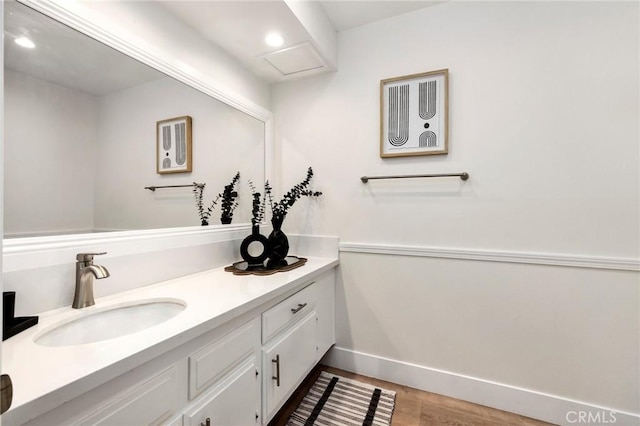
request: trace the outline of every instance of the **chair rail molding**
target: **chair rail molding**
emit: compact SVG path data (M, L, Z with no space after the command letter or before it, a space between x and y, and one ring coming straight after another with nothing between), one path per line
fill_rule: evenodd
M408 245L371 243L343 242L339 244L339 252L392 255L481 261L540 265L630 271L640 271L640 259L589 256L564 254L489 250L450 248Z

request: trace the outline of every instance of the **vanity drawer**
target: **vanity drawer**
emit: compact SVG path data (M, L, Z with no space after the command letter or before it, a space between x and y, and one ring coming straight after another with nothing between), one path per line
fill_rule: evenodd
M264 344L277 334L303 317L314 308L318 300L317 287L314 282L288 298L269 309L262 314L262 343Z
M255 319L243 325L212 343L189 355L189 400L193 399L210 386L221 379L248 357L258 353L260 340L260 318Z

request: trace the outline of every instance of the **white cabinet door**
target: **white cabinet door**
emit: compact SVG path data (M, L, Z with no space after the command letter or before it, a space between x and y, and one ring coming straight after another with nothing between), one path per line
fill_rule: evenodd
M216 426L220 425L229 426L248 426L260 423L260 381L257 375L257 358L253 356L228 375L209 391L204 394L191 408L184 413L184 426L195 426L206 425L209 418L209 425Z
M115 426L126 425L158 425L163 423L177 411L181 390L178 372L175 366L171 367L154 375L146 381L133 386L105 401L101 407L92 409L92 413L76 422L64 422L60 424L96 425L111 425ZM53 419L49 424L58 424ZM46 420L42 423L47 424Z
M236 329L208 345L191 354L189 358L189 399L192 400L233 370L249 356L258 357L260 352L260 318L254 318L253 320Z
M264 377L263 408L264 420L268 421L301 382L316 363L317 353L316 345L317 339L317 313L313 311L289 330L263 348L263 369Z

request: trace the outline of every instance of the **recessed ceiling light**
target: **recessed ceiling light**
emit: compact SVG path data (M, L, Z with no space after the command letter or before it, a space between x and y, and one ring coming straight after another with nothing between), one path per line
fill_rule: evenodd
M281 46L284 42L283 37L276 33L270 33L265 37L265 41L268 45L273 47L277 47Z
M29 39L25 37L20 37L15 39L15 43L25 48L29 48L30 49L35 48L35 44Z

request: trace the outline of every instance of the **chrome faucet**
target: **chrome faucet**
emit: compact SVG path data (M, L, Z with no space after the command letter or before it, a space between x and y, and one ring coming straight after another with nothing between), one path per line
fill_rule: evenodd
M110 276L108 270L102 266L93 264L93 256L106 254L106 251L101 253L79 253L76 257L76 278L75 293L72 308L79 309L94 305L93 278L100 279L106 278Z

